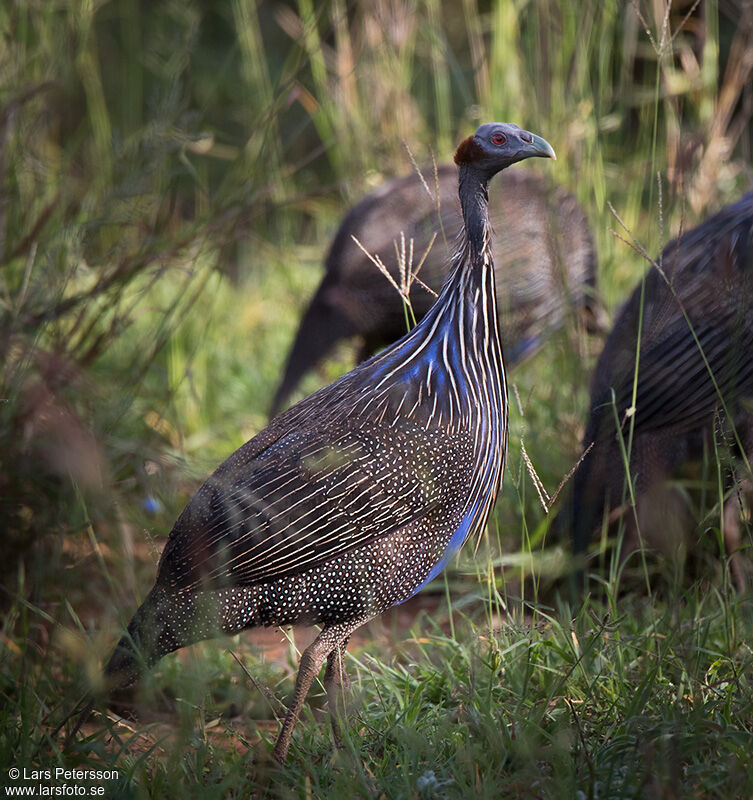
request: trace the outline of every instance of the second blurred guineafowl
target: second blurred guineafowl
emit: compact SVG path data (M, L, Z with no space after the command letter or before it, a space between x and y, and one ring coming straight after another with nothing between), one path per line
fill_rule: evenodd
M590 414L583 442L584 450L593 445L573 476L571 497L556 523L571 528L575 554L583 552L608 511L615 515L628 498L619 436L629 448L631 417L634 426L629 465L635 491L638 525L641 536L656 544L667 535L667 510L663 503L650 503L650 495L681 463L701 457L705 446L713 451L712 434L723 432L738 455L753 456L753 192L667 245L657 267L652 267L621 311L596 366L592 382ZM725 513L727 550L739 547L738 498L734 494ZM636 544L637 533L631 512L627 518L631 544ZM738 587L743 583L739 560L733 559L732 568ZM637 389L633 408L633 387L638 354ZM739 486L747 488L750 475L743 475Z
M438 234L418 277L438 293L446 277L451 253L462 223L457 194L455 166L441 164L435 177L433 170L389 181L369 194L347 214L335 237L326 260L326 272L302 319L271 409L273 417L285 404L303 376L332 350L339 341L357 336L362 338L361 361L400 337L406 330L405 314L400 296L354 241L354 236L371 255L379 256L396 279L398 271L395 244L403 233L407 242L413 239L414 267L430 245L433 234ZM599 315L594 299L596 255L587 217L573 196L561 188L553 191L536 175L510 172L501 174L489 208L494 237L492 244L496 271L499 321L508 366L537 350L550 331L563 323L569 308L590 308ZM434 302L434 296L415 283L410 298L417 319L422 318Z

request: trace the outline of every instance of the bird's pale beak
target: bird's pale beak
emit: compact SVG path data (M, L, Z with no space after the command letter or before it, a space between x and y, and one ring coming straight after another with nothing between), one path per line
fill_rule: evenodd
M532 140L533 140L530 146L532 152L530 154L531 156L546 157L556 160L556 155L554 150L550 144L543 138L532 133Z

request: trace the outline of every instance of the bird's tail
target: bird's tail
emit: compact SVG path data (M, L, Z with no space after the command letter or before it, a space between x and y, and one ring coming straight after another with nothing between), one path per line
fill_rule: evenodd
M104 695L128 687L137 682L144 673L165 655L192 643L215 636L222 632L235 634L246 625L224 625L218 599L211 593L178 593L169 591L157 584L129 622L126 634L119 641L104 668L104 686L87 694L61 723L60 728L72 717L79 717L66 741L70 743ZM243 597L248 608L253 598Z
M175 625L170 625L170 620L175 618L178 605L176 598L159 586L155 586L128 625L127 633L121 638L110 657L103 671L104 687L89 692L66 717L60 727L71 718L78 718L66 741L66 746L73 741L77 733L90 717L103 695L133 685L144 672L166 654L188 643L175 633ZM183 609L186 614L191 614L191 607Z
M125 688L136 682L141 675L165 655L203 637L196 637L194 619L195 615L194 602L189 598L180 598L157 584L134 615L128 626L126 634L120 639L104 669L105 682L107 691Z

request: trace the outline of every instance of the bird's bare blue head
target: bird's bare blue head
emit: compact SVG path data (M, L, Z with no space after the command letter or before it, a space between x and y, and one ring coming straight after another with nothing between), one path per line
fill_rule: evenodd
M464 140L457 148L454 159L459 169L459 193L467 238L473 250L479 254L487 240L484 233L488 220L488 182L499 171L519 161L533 157L556 158L553 148L542 138L509 123L488 123L479 127L476 133Z
M454 159L458 166L476 172L483 181L487 181L502 169L527 158L536 157L556 158L555 152L549 143L542 138L510 123L487 123L480 126L474 134L463 141L457 148Z

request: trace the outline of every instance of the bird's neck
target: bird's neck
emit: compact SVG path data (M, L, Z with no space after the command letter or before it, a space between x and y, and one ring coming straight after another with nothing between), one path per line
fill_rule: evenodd
M460 195L465 224L460 235L450 274L437 301L414 329L392 348L387 349L370 363L370 377L375 383L375 392L369 399L369 408L386 396L395 407L411 409L411 414L418 414L420 406L437 424L464 421L469 427L478 424L497 441L493 452L501 451L498 439L504 426L487 425L486 416L490 415L499 420L506 419L506 393L502 349L498 327L495 279L490 243L487 207L487 183L460 168ZM427 370L420 380L416 380L418 368ZM421 406L421 396L432 399Z
M490 371L500 378L499 383L503 385L502 349L498 325L495 277L488 216L488 180L463 165L460 170L460 197L464 221L450 274L436 303L420 323L416 334L418 338L425 338L441 352L448 352L455 355L454 371L470 374L473 370L470 366L470 361L496 365Z
M459 193L464 222L465 234L470 250L470 261L473 266L484 253L489 244L488 193L488 177L477 169L468 165L461 165L459 172Z
M459 335L468 337L478 333L478 315L485 317L489 326L497 329L495 279L491 248L491 233L488 215L488 176L469 165L461 165L459 172L459 193L464 223L454 260L453 270L445 288L443 300L450 317L454 317L459 306L476 312L461 315L464 323Z

